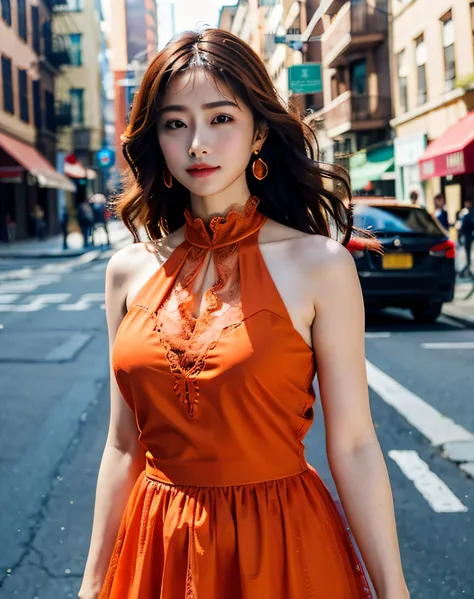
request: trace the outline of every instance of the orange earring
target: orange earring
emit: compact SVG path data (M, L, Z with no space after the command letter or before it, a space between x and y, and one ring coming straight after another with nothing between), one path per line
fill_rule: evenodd
M163 181L165 186L169 189L172 187L173 179L172 175L167 166L166 165L163 171Z
M254 162L252 166L253 175L256 179L260 181L266 178L269 171L268 166L259 156ZM254 153L257 157L260 151L255 150Z

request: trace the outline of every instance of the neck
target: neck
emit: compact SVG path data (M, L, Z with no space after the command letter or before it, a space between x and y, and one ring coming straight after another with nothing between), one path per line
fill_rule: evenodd
M244 206L251 195L245 177L245 172L242 176L230 186L224 190L216 194L210 195L198 195L191 192L191 210L194 217L202 219L205 224L208 224L213 217L223 215L228 211L231 206L239 205Z

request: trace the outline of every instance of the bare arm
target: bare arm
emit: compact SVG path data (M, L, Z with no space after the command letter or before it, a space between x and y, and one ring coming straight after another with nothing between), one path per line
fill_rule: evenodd
M88 558L79 596L82 599L94 599L98 597L103 584L123 513L129 496L138 476L145 466L144 450L138 441L138 431L134 414L121 394L116 381L114 372L111 367L110 376L110 388L111 404L109 429L98 477L92 534ZM106 310L109 335L109 345L110 355L117 330L124 315L127 284L129 280L127 258L128 247L111 258L108 265L106 279Z
M364 333L365 322L363 301L358 277L354 262L348 251L338 243L328 240L324 248L324 260L318 260L317 271L314 265L311 280L315 281L315 318L312 330L326 430L328 459L346 515L380 599L405 599L409 597L402 570L396 528L392 495L386 466L376 435L370 411L365 360Z

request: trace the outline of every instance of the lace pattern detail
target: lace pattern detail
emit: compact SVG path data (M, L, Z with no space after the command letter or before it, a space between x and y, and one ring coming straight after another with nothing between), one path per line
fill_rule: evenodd
M176 394L187 408L189 417L194 418L199 400L199 386L197 378L205 367L208 354L216 345L221 337L241 324L242 319L240 274L238 264L238 244L234 243L213 251L211 258L214 262L217 276L214 285L203 294L201 315L194 316L195 297L193 293L193 285L202 267L209 250L204 248L192 247L170 293L161 306L155 313L155 329L165 349L170 368L176 380L174 387Z

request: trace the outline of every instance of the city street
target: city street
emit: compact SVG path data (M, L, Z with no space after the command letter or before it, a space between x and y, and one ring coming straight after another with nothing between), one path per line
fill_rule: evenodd
M54 599L76 597L88 549L97 472L108 424L108 355L103 292L106 263L112 252L106 252L92 262L87 256L50 260L3 260L0 265L0 378L2 382L2 425L0 429L0 548L0 599ZM472 378L474 330L444 316L434 326L415 326L407 313L394 311L368 316L366 346L373 416L392 481L403 562L412 599L474 598L474 573L471 559L474 551L474 480L456 462L469 462L465 453L470 451L474 462L474 422ZM334 489L324 457L324 435L321 412L317 409L315 424L307 438L307 458L319 471L330 488Z

